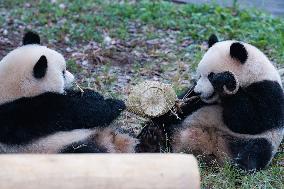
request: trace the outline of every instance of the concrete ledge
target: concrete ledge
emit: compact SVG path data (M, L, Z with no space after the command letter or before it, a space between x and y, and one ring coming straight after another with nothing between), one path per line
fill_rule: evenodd
M0 155L0 188L11 189L53 189L57 188L80 189L157 189L196 189L200 188L200 179L197 162L194 156L181 154L92 154L76 155Z

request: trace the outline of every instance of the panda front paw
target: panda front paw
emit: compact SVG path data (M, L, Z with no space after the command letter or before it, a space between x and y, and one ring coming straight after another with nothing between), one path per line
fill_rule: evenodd
M161 152L163 149L164 144L166 139L166 135L164 131L158 126L153 124L148 124L150 125L145 126L140 133L137 138L139 139L139 143L136 147L136 152L140 153L151 152Z
M227 72L215 73L211 72L208 76L209 81L211 82L216 92L220 94L221 96L228 95L236 94L239 88L239 83L236 77L232 72L226 71Z

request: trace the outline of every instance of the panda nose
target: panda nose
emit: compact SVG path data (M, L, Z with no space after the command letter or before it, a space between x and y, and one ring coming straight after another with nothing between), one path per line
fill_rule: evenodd
M197 85L197 80L196 79L192 79L191 81L194 87L195 86Z
M194 92L196 96L200 96L201 94L201 92L195 92L194 90Z

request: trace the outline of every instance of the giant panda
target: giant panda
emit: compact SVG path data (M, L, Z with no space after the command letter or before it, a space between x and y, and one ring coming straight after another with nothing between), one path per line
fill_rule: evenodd
M82 92L72 89L72 84L74 84L74 77L70 72L66 70L66 64L65 60L61 54L45 46L40 45L40 38L35 32L28 32L24 35L23 42L23 46L17 48L6 55L0 62L0 153L81 153L120 152L134 152L134 148L137 142L136 139L124 133L120 133L115 127L113 122L126 107L122 101L114 99L105 99L98 93L91 90L86 90Z
M230 40L219 42L217 36L213 35L209 38L209 48L198 65L197 70L198 80L191 95L198 95L201 99L185 106L179 116L182 120L174 118L176 116L166 115L151 120L138 136L141 142L137 147L137 152L158 152L163 145L167 144L173 152L180 153L180 152L191 153L197 155L201 155L207 159L215 159L221 164L228 161L242 169L247 170L257 170L265 168L270 162L275 154L283 138L284 132L284 102L283 89L280 77L275 67L261 51L252 45L243 42Z

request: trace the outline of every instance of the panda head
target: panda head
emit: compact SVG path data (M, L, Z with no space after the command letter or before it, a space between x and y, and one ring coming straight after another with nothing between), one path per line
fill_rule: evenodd
M231 40L218 42L217 36L213 35L209 38L208 44L209 48L198 65L197 69L197 73L199 78L196 85L194 89L195 92L200 95L201 99L205 102L209 103L213 103L219 100L219 96L216 92L212 84L212 80L209 79L215 74L227 72L235 81L235 86L231 89L227 89L225 85L223 90L229 94L233 94L237 92L240 87L246 87L253 83L258 82L263 80L267 80L276 81L282 86L279 74L275 68L265 55L259 50L255 47L246 43Z
M23 46L17 48L6 55L0 62L0 104L8 102L24 97L33 97L47 92L64 93L65 89L71 87L74 79L74 76L66 70L66 64L65 60L61 54L40 44L40 37L36 34L28 31L23 38Z

